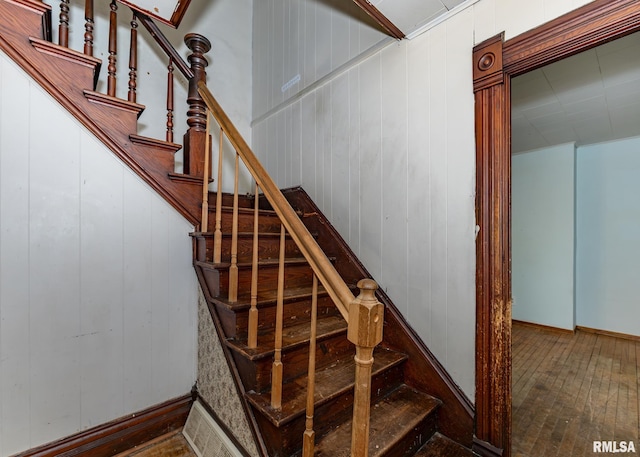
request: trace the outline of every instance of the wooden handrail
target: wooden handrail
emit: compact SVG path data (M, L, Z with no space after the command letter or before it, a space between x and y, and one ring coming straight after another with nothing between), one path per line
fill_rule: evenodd
M176 50L166 37L157 26L154 21L147 16L138 12L137 15L139 20L162 49L171 59L179 70L187 79L191 79L194 77L194 73L188 64Z
M216 120L262 190L264 194L292 238L336 305L345 320L349 323L349 307L355 298L350 289L343 280L291 206L235 127L208 88L203 82L198 82L198 91Z

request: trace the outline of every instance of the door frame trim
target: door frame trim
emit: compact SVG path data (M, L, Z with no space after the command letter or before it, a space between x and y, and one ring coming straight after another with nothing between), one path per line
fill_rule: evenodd
M473 59L476 141L476 222L479 228L476 244L476 426L473 449L481 455L511 456L511 198L511 122L510 89L511 78L553 62L640 30L640 3L636 0L597 0L578 9L509 40L504 42L504 32L474 47Z

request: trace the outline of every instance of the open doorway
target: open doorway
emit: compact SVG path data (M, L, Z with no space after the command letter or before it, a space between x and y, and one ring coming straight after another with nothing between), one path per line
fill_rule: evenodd
M513 78L511 87L512 155L511 166L512 228L513 352L512 366L513 454L524 457L543 455L583 455L590 451L594 442L617 440L620 444L637 446L639 390L637 380L640 329L637 307L640 248L640 202L627 196L640 194L640 69L640 33L635 33Z
M511 171L511 121L510 96L511 78L561 59L634 32L640 29L640 3L631 0L611 1L597 0L560 18L506 42L501 35L478 45L474 50L474 85L476 112L476 218L479 228L477 240L476 323L476 432L474 448L483 455L511 456L511 380L512 376L511 363L511 218L510 195Z

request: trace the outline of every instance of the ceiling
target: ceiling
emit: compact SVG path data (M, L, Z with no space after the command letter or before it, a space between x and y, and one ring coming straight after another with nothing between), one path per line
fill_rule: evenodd
M373 15L370 6L377 10L406 36L411 34L423 26L435 20L457 6L470 0L353 0L360 6L375 17L375 11ZM393 32L389 34L396 36Z
M590 144L640 135L640 33L636 33L512 79L512 152L516 153L574 141L579 145Z

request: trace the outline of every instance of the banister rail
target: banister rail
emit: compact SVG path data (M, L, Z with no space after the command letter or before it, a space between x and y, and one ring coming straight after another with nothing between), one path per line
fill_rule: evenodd
M343 280L298 216L235 127L208 88L204 83L198 82L198 89L201 96L231 143L256 181L288 232L300 249L302 253L338 308L344 319L349 323L349 307L355 298L349 287Z

